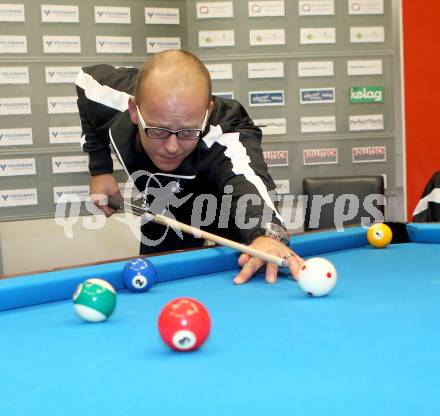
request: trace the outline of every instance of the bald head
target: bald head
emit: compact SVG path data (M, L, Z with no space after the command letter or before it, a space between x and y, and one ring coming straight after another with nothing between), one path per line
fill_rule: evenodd
M212 89L210 75L207 69L201 61L194 55L186 51L178 50L169 50L154 55L146 61L140 69L135 90L136 103L141 103L145 94L162 88L172 92L177 95L182 94L186 95L197 94L203 94L206 98L206 106L211 99Z

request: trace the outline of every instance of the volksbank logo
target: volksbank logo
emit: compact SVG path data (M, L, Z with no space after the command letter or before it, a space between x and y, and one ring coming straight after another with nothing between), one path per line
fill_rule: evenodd
M171 49L181 49L181 39L177 37L174 38L146 38L147 53L156 53Z
M82 131L81 126L67 126L65 127L49 127L49 136L51 144L70 143L79 143L81 138Z
M0 177L8 176L12 176L35 175L36 173L36 167L34 158L29 158L25 159L18 159L0 160Z
M32 128L21 128L19 129L0 129L0 146L8 146L23 145L27 145L32 144Z
M12 115L31 114L31 106L30 97L15 97L11 98L0 98L0 115Z
M28 67L0 67L0 84L29 84L29 71Z
M88 171L88 156L67 156L65 157L52 157L52 169L53 173L67 173L84 172Z
M180 19L179 10L178 8L150 8L146 7L145 10L145 24L179 24Z
M55 187L53 188L54 200L55 204L59 202L61 197L63 197L68 200L73 196L78 197L80 201L85 201L89 198L90 188L88 185L75 185L73 186L69 186ZM78 199L74 197L71 199L74 201Z
M27 40L26 36L0 36L0 53L27 53Z
M76 77L81 68L81 67L77 66L72 67L46 67L45 70L46 79L46 83L71 83L75 82Z
M12 207L17 206L36 205L38 204L37 193L37 188L31 188L29 189L20 189L4 190L0 191L0 207Z
M378 86L367 86L365 87L350 87L350 103L384 103L384 87Z
M44 35L43 38L43 49L44 53L80 53L81 49L80 36L48 36Z
M41 16L42 22L66 22L75 23L79 22L79 10L78 6L51 5L41 5Z
M24 22L25 20L24 5L22 4L0 4L0 21L15 22Z
M48 103L48 113L51 114L76 113L78 112L77 101L77 96L69 96L65 97L47 97Z
M131 24L131 11L129 7L107 7L95 6L95 23L102 23L125 24Z
M124 37L108 36L110 37L96 36L96 49L97 53L132 53L132 41L131 37Z

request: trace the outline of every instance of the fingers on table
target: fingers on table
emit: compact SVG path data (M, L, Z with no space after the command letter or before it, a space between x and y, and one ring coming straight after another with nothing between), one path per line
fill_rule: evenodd
M240 272L234 279L234 283L237 284L241 284L245 283L261 268L264 263L262 260L252 257L247 261L247 262L242 265L242 268Z
M304 260L295 253L292 250L291 255L286 260L288 264L288 267L292 275L295 279L296 280L298 276L299 271L304 261Z

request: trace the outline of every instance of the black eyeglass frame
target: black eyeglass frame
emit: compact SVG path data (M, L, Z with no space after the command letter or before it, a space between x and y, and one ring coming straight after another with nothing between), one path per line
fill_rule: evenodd
M206 110L201 129L190 129L182 128L184 129L173 130L163 127L147 126L140 112L138 105L136 107L138 118L145 133L149 138L159 140L164 140L168 139L171 134L175 134L179 140L187 141L198 140L202 134L206 127L209 113L208 109ZM169 134L159 137L151 135L151 130L155 130L161 132L165 132ZM192 133L195 135L190 137L181 136L182 133Z

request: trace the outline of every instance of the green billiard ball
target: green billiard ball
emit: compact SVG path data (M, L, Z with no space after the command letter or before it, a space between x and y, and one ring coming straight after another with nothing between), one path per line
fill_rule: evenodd
M82 320L89 322L100 322L104 321L110 317L114 310L116 305L116 292L112 286L107 281L96 278L89 279L79 285L78 286L73 296L74 306L76 312Z

